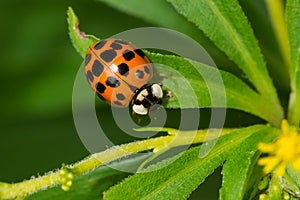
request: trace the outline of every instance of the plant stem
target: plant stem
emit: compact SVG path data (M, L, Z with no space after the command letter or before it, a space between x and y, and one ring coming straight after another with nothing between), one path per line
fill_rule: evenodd
M288 33L287 25L285 19L284 9L283 2L282 0L266 0L266 2L270 15L274 29L275 33L280 49L282 55L284 60L286 69L289 71L290 79L291 84L290 82L291 91L289 103L288 114L288 118L290 123L296 125L300 124L299 123L299 116L300 118L299 112L300 107L299 98L296 97L296 86L295 73L292 64L290 53L290 47Z
M291 88L289 104L288 117L289 123L297 127L299 127L300 123L300 71L296 71L295 74L295 78L294 85L291 81Z
M283 4L282 0L266 0L266 3L270 13L270 15L274 29L279 45L286 66L290 71L290 62L289 43L287 29L287 27L285 22L285 18Z
M281 192L280 180L278 176L274 173L271 179L269 187L269 198L273 200L279 200L283 199L281 197L281 194L282 190Z
M170 128L149 128L145 129L139 129L140 131L147 130L155 131L156 130L169 132L170 135L134 142L110 148L105 151L91 155L79 162L61 169L56 171L50 172L42 176L14 184L0 183L0 199L9 199L24 198L29 195L40 190L59 184L61 180L60 172L67 167L69 170L76 172L74 176L80 175L97 167L110 163L110 162L128 155L148 150L153 150L154 153L160 153L160 150L167 148L172 148L174 147L199 143L215 139L226 134L233 132L236 129L217 129L205 130L185 131L181 131Z
M299 128L300 122L300 45L299 34L300 28L299 24L300 20L299 9L300 0L290 0L286 2L286 15L288 34L289 38L290 56L291 67L290 72L290 85L291 89L289 103L288 113L288 117L289 123Z

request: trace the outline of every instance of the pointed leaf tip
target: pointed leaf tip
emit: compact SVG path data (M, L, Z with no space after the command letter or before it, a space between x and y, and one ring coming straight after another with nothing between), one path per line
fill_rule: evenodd
M71 6L68 7L67 16L68 17L67 19L68 23L69 35L72 43L77 52L83 57L84 57L87 50L91 45L99 40L98 38L92 35L88 35L83 32L79 29L79 20Z

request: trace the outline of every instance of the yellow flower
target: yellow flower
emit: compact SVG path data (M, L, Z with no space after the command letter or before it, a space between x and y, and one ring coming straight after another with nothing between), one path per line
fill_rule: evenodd
M269 144L263 143L258 143L258 147L262 153L268 154L268 156L260 158L257 163L264 166L263 170L265 173L269 173L275 169L278 176L283 175L286 169L287 165L291 165L294 170L300 170L300 135L294 127L289 127L287 120L282 120L281 127L281 133L278 139L274 142Z

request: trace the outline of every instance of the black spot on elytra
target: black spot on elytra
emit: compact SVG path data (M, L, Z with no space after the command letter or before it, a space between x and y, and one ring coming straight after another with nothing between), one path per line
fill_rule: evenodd
M138 88L129 84L128 85L128 86L132 92L136 92L137 89Z
M135 76L138 78L143 79L144 77L144 72L140 70L138 70L135 72Z
M106 81L106 85L111 87L115 88L120 86L120 84L119 80L118 80L114 77L113 76L109 76Z
M91 82L93 82L94 78L93 74L90 70L88 71L87 71L86 75L87 79Z
M111 62L117 55L118 54L114 51L116 50L110 49L108 50L107 50L101 53L100 56L105 62Z
M104 71L104 67L100 61L99 60L95 60L92 67L92 71L95 76L99 77L102 72Z
M144 70L148 75L150 72L150 70L148 66L146 65L144 66Z
M129 61L133 59L135 55L133 52L129 50L125 50L123 53L123 56L126 61Z
M135 52L136 53L142 58L146 57L145 56L144 52L140 49L136 49L134 50Z
M119 50L122 49L122 45L121 45L117 43L114 42L109 46L115 50Z
M102 94L102 92L103 94L106 88L103 84L98 82L98 84L97 82L95 86L97 91Z
M95 50L99 50L100 49L105 45L107 41L105 40L98 42L94 47Z
M85 61L85 66L90 62L91 58L91 53L90 53L86 55L85 59L84 63Z
M121 44L125 44L126 45L130 43L120 40L116 40L113 42L116 42Z
M118 70L121 75L126 76L128 75L129 69L128 65L126 63L122 63L118 65Z
M122 106L122 103L118 101L117 101L112 102L116 105Z
M118 93L116 96L118 100L124 100L125 98L125 97L122 93Z

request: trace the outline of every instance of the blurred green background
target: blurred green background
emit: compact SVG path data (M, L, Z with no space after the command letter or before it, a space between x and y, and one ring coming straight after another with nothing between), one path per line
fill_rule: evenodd
M79 160L89 154L81 143L75 129L72 116L72 89L75 76L83 60L72 47L68 34L66 15L67 7L72 6L79 16L82 24L81 28L87 32L94 33L104 38L116 33L132 28L143 26L148 26L144 22L112 9L99 2L91 1L69 1L65 0L59 1L0 1L1 48L0 59L1 64L0 79L1 96L0 100L1 112L0 151L1 155L0 174L0 181L17 182L36 174L45 172L61 166L61 163L71 163Z
M13 0L13 1L0 1L0 39L1 43L0 62L0 82L1 96L0 100L1 112L0 149L0 181L11 182L17 182L60 167L62 163L73 163L83 158L89 154L81 142L77 134L72 117L72 95L73 83L78 69L83 60L72 47L68 34L66 15L67 7L72 6L81 21L81 29L89 33L105 38L123 31L134 28L154 25L111 8L100 2L89 0L69 1L65 0L57 1L39 1L35 0L27 1ZM251 116L241 112L230 111L226 123L232 126L242 126L261 121ZM218 187L221 183L220 168L207 184L202 187L202 194L206 194L208 199L213 199L217 197ZM270 37L259 42L266 48L272 49L273 41L267 41ZM254 17L252 25L256 23L260 26L266 26ZM109 107L103 104L101 112L109 112ZM229 61L222 66L232 69ZM232 71L243 78L241 71ZM105 122L108 128L113 128L109 121ZM193 193L192 197L197 199L198 193ZM250 6L247 12L251 14L252 9ZM247 5L245 0L240 1ZM286 91L283 85L282 91Z

